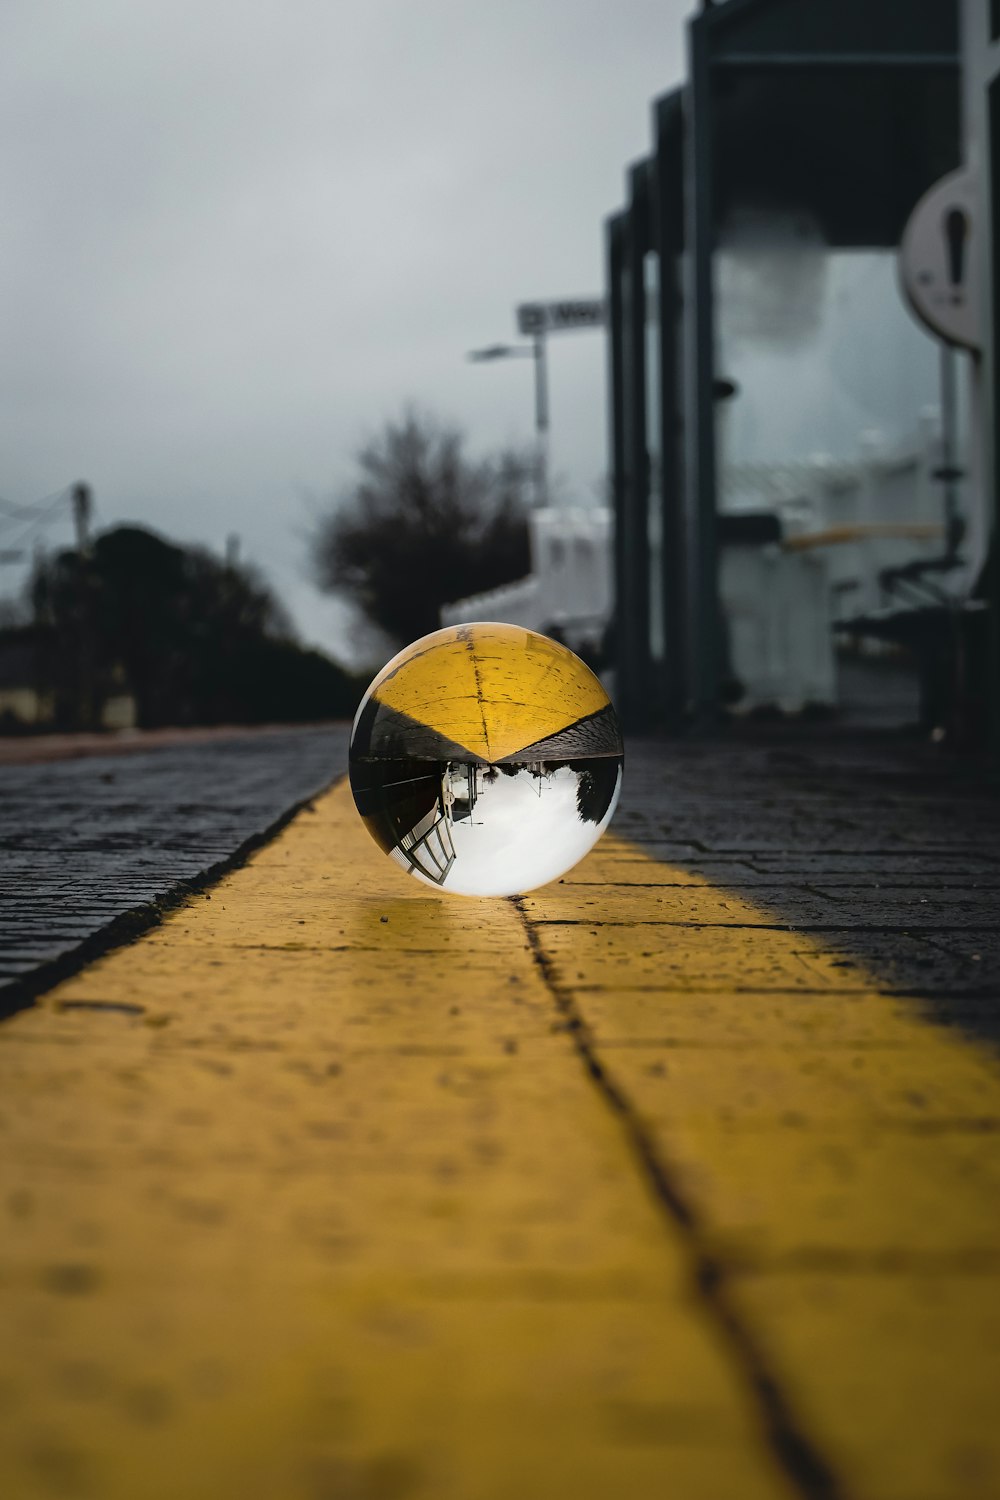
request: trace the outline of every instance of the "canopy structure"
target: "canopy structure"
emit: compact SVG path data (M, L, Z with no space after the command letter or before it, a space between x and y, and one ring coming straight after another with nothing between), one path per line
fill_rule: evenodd
M688 75L684 85L654 102L651 152L627 171L627 204L607 223L607 268L611 330L613 486L616 526L618 696L625 723L633 728L712 716L720 700L724 666L718 596L717 403L732 391L716 366L716 296L713 284L714 257L734 221L750 212L759 220L807 216L830 249L896 247L913 206L931 184L958 165L962 156L958 0L729 0L705 6L689 25Z

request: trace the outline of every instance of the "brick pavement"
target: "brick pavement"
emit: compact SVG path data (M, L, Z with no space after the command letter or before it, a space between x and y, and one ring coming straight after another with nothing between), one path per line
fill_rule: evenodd
M96 754L97 738L62 740L63 761L0 765L0 1016L24 1003L32 991L95 953L111 939L137 932L189 886L214 877L249 843L269 832L293 807L320 790L345 769L348 726L326 728L154 736L155 749L142 748L144 741L124 743L115 754ZM22 741L10 741L7 748L36 758L52 748L47 740L33 748Z
M996 1393L1000 1386L1000 1070L993 1045L999 985L990 914L1000 864L994 784L985 770L903 746L825 739L632 748L617 827L566 880L514 901L463 902L416 886L373 849L341 785L212 890L187 901L136 944L107 955L0 1028L5 1233L0 1272L0 1471L23 1500L52 1496L433 1500L840 1497L844 1500L994 1500L1000 1491Z
M644 856L724 887L758 909L750 924L772 922L824 939L837 949L842 981L849 988L852 965L875 974L884 989L921 997L927 1015L976 1035L1000 1040L1000 778L987 762L943 754L930 745L885 736L813 732L799 736L777 734L704 744L672 744L661 759L647 756L634 762L616 828Z

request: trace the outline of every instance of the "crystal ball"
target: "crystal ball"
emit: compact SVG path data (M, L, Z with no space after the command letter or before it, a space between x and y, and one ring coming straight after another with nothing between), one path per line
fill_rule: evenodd
M353 725L349 761L350 782L357 809L378 846L413 877L441 890L469 896L509 896L540 886L563 875L591 849L609 823L619 796L623 765L622 737L615 712L598 677L567 647L531 630L499 622L452 626L427 635L400 652L379 673L364 695Z

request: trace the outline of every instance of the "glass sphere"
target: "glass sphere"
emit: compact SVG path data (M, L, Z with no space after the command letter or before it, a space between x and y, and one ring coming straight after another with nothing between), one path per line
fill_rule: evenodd
M599 679L566 647L528 629L496 622L451 626L423 637L395 656L371 683L356 714L350 746L349 775L356 806L375 842L410 874L436 888L469 896L507 896L536 887L563 875L591 849L611 819L620 791L624 750L616 714Z

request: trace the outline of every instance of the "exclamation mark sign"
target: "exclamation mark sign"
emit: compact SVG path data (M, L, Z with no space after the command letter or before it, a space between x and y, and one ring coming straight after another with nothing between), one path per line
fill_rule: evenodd
M953 303L960 303L962 299L961 290L966 268L966 252L969 230L969 222L967 213L959 207L952 207L943 217L943 229L947 250L948 271Z

